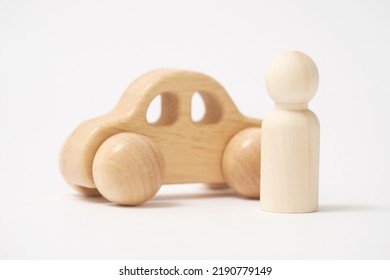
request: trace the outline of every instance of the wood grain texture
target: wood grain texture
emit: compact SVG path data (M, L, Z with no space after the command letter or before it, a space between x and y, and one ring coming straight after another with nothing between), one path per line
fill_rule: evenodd
M225 150L223 160L223 170L227 183L238 193L245 197L252 198L260 198L260 146L261 128L247 128L237 133L229 142Z
M145 136L156 145L163 155L166 169L163 183L224 183L225 179L222 170L222 158L224 150L231 137L241 130L250 127L261 127L261 120L244 117L237 109L225 90L219 83L210 77L200 73L189 71L170 69L161 69L147 73L136 80L128 87L116 106L112 111L104 115L82 123L76 128L66 141L62 149L60 159L60 168L63 176L69 184L89 188L96 188L92 167L96 153L103 143L109 138L119 133L129 132ZM205 115L201 121L195 123L191 117L191 103L192 97L197 91L204 100L206 111ZM161 95L162 110L160 119L154 123L148 123L146 116L149 105L157 95Z
M318 207L319 153L319 121L315 114L308 109L308 103L315 94L318 86L318 71L313 61L305 54L298 52L288 52L276 58L267 69L266 83L268 92L276 103L276 108L266 116L262 124L261 149L261 197L261 206L263 210L273 212L295 213L316 211Z

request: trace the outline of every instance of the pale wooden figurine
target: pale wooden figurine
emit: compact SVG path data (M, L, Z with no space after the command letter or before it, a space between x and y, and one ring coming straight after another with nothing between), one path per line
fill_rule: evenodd
M60 159L60 169L65 180L78 191L86 195L102 195L110 201L124 205L135 205L140 204L152 198L160 188L161 184L202 182L214 186L222 186L225 182L245 197L258 198L260 193L260 134L261 120L244 117L237 109L223 87L213 79L203 74L189 71L162 69L147 73L136 80L129 86L116 106L111 112L80 124L69 137L62 148ZM198 91L205 103L206 112L202 120L196 122L191 119L191 107L192 97ZM161 98L161 116L155 123L147 122L146 114L151 101L159 94Z
M285 53L279 56L269 65L266 75L266 86L269 94L276 104L275 109L265 117L262 124L261 137L261 208L266 211L274 212L295 213L316 211L318 207L319 154L319 121L316 115L308 109L308 103L315 94L318 86L319 78L317 67L310 57L300 52L295 51Z

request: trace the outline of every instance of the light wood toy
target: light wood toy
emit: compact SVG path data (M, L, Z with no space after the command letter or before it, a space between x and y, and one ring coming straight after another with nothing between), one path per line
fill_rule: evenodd
M319 153L319 121L316 115L308 109L308 103L315 94L318 86L319 78L317 67L310 57L300 52L293 51L285 53L276 58L268 67L266 75L266 86L269 94L276 104L275 109L263 119L261 135L261 206L263 210L273 212L295 213L316 211L318 207Z
M260 194L260 134L261 120L244 117L237 109L225 90L217 81L203 74L189 71L163 69L150 72L135 80L127 89L114 109L107 114L82 123L77 127L64 144L60 158L60 169L65 180L78 191L86 195L102 195L110 201L123 205L138 205L152 198L157 192L162 184L199 182L217 186L226 183L242 195L251 198L258 198ZM197 91L204 100L206 112L202 120L195 123L191 117L191 107L192 97ZM161 95L161 115L158 121L149 124L146 117L148 108L154 98Z

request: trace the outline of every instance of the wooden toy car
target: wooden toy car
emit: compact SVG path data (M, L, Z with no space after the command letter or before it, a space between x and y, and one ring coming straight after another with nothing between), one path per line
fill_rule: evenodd
M260 166L260 132L261 120L244 117L237 109L225 90L217 81L203 74L189 71L166 69L151 71L135 80L127 89L114 109L105 115L81 123L68 138L62 149L60 159L60 168L63 176L67 182L81 192L87 195L101 194L108 200L124 205L135 205L145 202L154 196L162 184L199 182L210 184L227 183L238 192L247 197L259 197ZM198 91L205 103L205 115L200 121L194 122L191 117L191 105L192 97ZM158 121L151 123L147 122L146 114L150 104L157 95L161 95L161 115Z

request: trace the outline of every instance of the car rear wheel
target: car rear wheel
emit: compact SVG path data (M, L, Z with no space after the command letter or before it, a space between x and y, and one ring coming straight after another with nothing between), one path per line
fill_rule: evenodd
M224 151L223 160L223 172L225 179L229 186L233 188L236 192L245 197L252 198L260 198L260 139L261 129L255 127L253 128L249 128L242 130L232 137Z
M100 193L107 199L113 202L123 205L138 205L152 198L157 192L163 182L165 174L165 167L163 155L155 143L145 136L133 133L121 133L113 136L106 140L99 148L95 156L93 164L93 176L95 184Z

